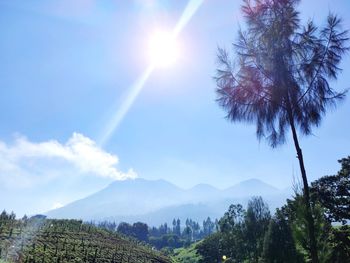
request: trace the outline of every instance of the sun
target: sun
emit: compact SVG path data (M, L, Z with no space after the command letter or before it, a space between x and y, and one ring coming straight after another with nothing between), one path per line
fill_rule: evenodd
M168 67L174 64L178 58L179 54L179 46L175 37L171 33L164 31L157 31L149 38L149 58L152 64L157 67L163 68Z

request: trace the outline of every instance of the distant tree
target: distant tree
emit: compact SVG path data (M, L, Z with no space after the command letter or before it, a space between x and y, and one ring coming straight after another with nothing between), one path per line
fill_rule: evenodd
M158 237L150 236L149 241L149 243L156 247L157 249L161 249L165 247L172 248L178 248L183 246L184 244L184 240L181 240L179 236L174 234L167 234L160 237Z
M347 50L347 32L340 29L341 21L337 16L329 14L327 26L320 31L310 19L303 27L296 6L300 0L244 0L242 11L247 23L246 31L239 31L239 41L234 45L237 51L235 61L231 60L227 52L223 49L219 49L218 59L220 65L216 76L217 84L218 102L227 112L227 118L231 121L244 121L256 124L256 131L258 138L266 138L272 147L284 143L288 129L292 130L292 135L302 176L308 233L312 259L313 263L319 262L317 254L314 224L310 203L309 188L303 156L298 137L298 132L305 135L311 134L313 126L319 127L322 117L330 106L335 106L337 102L345 96L345 92L336 92L330 85L329 81L337 78L340 70L338 66Z
M12 211L9 216L10 221L11 220L15 220L16 218L16 214Z
M121 233L125 235L132 236L133 234L133 227L129 224L125 222L121 222L118 226L117 228L117 232Z
M160 235L164 235L168 234L169 230L167 224L168 223L163 223L165 224L161 224L161 226L159 228L159 233Z
M332 228L331 233L329 237L329 240L331 248L331 252L329 256L328 262L337 263L343 263L346 259L350 260L350 226L346 225L338 228Z
M210 239L214 234L219 243L214 246L211 251L215 251L216 255L224 255L228 258L227 262L258 262L262 255L264 235L267 230L270 218L270 213L267 205L261 197L255 197L248 201L247 210L243 209L242 205L238 204L234 204L230 205L228 210L221 219L217 222L218 228L217 232L204 239L202 248L208 249L209 245L213 244L213 239ZM203 258L207 258L207 254L203 254ZM201 250L198 253L202 254Z
M203 221L203 235L204 237L209 235L213 233L215 225L214 222L212 222L210 217L207 218L207 219Z
M148 239L149 233L147 224L139 222L135 223L134 223L132 227L133 236L138 239L142 241L148 241Z
M246 237L245 230L245 220L246 212L240 204L232 204L222 218L218 221L219 229L219 233L221 234L220 245L221 254L236 260L238 262L242 262L247 256L246 244L247 244L245 237Z
M215 231L218 232L220 230L219 221L216 217L215 221L214 225L215 223Z
M243 222L246 211L243 209L242 205L238 204L233 204L231 205L230 205L228 210L224 215L219 221L220 231L225 232L229 232L233 230L235 226L236 225L242 222Z
M0 220L8 220L9 219L9 215L7 214L6 210L3 210L1 214L0 215Z
M192 241L197 241L199 239L200 233L200 226L198 222L194 222L194 220L192 226L193 234Z
M172 222L173 227L172 232L175 233L176 231L176 219L174 218Z
M291 229L281 212L277 209L275 217L270 220L269 226L264 238L263 254L262 258L264 263L299 263L303 262L302 256L297 252Z
M160 235L159 231L157 227L153 227L149 229L149 235L155 237L159 237Z
M221 233L214 233L206 238L206 239L198 243L196 247L197 251L198 254L202 257L199 262L204 263L217 263L221 262L223 254L222 253L220 249L220 247Z
M311 183L311 189L312 197L321 203L321 204L326 210L326 214L328 219L332 222L341 222L345 225L349 219L350 221L350 156L349 156L338 161L341 165L341 169L337 175L325 176Z
M263 243L265 234L267 230L270 219L271 218L269 209L267 203L265 203L261 197L253 197L248 203L247 209L245 217L245 236L248 252L249 250L249 262L258 262L263 250Z
M307 231L308 223L305 216L306 210L304 201L302 194L295 193L297 194L293 199L288 199L286 205L281 208L282 213L284 214L286 219L292 230L293 236L295 241L297 245L298 252L304 255L307 262L311 261L310 244L309 246ZM312 208L315 225L315 236L317 243L317 249L320 262L327 262L329 254L331 250L328 240L332 227L330 223L326 218L324 208L317 202L312 204Z
M175 234L178 234L176 235L181 236L181 222L179 218L178 218L176 222Z
M105 221L101 221L103 222L99 222L97 225L98 227L103 228L109 231L116 231L117 227L116 223L115 222Z
M193 239L193 231L190 225L187 225L184 229L182 235L183 237L187 239L187 241L190 241L190 243Z
M128 223L124 222L122 222L118 225L117 230L117 232L122 233L122 234L136 238L141 241L148 241L149 233L149 229L147 225L147 224L141 222L137 222L132 225Z

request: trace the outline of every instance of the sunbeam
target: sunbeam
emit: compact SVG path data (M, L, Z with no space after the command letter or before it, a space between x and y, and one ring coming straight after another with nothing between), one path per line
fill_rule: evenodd
M131 87L128 94L115 114L114 114L105 127L98 141L102 148L111 137L122 121L126 115L141 91L147 81L151 75L156 65L155 65L154 60L143 73L139 78ZM188 2L188 3L184 11L172 32L173 39L176 39L183 29L188 23L204 1L205 0L192 0Z
M175 27L173 31L173 34L176 38L178 35L188 23L193 16L202 4L205 1L203 0L191 0L187 5L183 13Z
M116 113L109 122L106 126L104 132L103 132L101 137L98 141L98 142L100 146L104 146L107 141L108 141L127 113L137 97L146 82L154 69L154 65L152 63L144 72L138 80L132 85L130 90L127 96L123 101L121 105Z

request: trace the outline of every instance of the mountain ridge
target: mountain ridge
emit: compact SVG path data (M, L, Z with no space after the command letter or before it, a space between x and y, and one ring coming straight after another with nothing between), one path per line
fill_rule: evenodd
M187 216L197 220L204 220L208 215L220 217L231 203L239 202L245 205L252 196L261 196L273 199L271 208L275 208L276 205L282 204L281 200L285 197L285 193L281 190L262 181L254 178L246 180L224 189L219 189L209 184L199 184L188 189L184 189L163 179L155 180L149 180L142 178L138 178L133 180L117 181L113 182L103 189L84 198L72 202L60 208L46 212L47 216L54 218L66 218L101 221L106 219L116 221L127 221L131 222L142 221L152 225L159 224L159 222L168 222L170 218L180 217L183 219ZM199 211L197 214L193 211Z

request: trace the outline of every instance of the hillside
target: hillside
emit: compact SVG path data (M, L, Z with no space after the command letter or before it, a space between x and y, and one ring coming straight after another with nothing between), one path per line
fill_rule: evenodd
M130 263L137 262L150 262L167 263L171 261L164 256L148 247L134 240L130 240L121 236L75 220L50 220L42 218L35 218L24 220L16 220L12 218L6 218L1 214L0 221L0 259L10 262L58 262L62 263L81 262L126 262Z
M116 181L112 183L104 189L80 200L78 200L58 209L50 211L46 214L51 218L67 218L88 220L101 220L134 222L141 221L151 225L158 225L165 222L171 222L173 218L179 218L184 222L188 217L201 222L209 216L213 218L220 217L231 203L237 203L246 204L250 197L255 196L263 196L265 200L269 203L271 210L283 204L286 198L290 196L288 192L282 191L257 179L251 179L221 190L209 185L200 184L190 189L183 189L172 184L164 180L156 180L134 179L136 180Z

